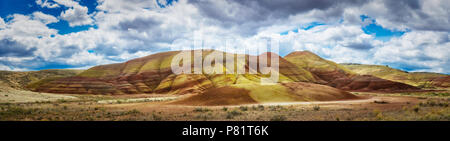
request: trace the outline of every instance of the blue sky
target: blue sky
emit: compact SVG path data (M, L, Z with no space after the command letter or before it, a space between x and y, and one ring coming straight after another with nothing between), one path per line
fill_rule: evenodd
M46 8L42 8L41 6L37 5L35 1L33 0L4 0L0 1L0 17L4 18L4 19L8 20L8 16L14 14L22 14L26 15L34 13L32 12L40 11L44 13L57 17L61 14L60 13L68 9L67 7L51 8L52 9ZM65 34L87 30L90 28L96 28L96 26L94 25L87 25L72 27L69 26L68 22L64 20L61 20L57 22L46 25L50 28L57 29L59 34ZM96 6L98 5L97 1L91 0L85 0L79 2L80 5L85 6L88 8L88 14L91 14L96 11Z
M200 2L195 0L138 0L134 1L112 0L2 0L0 4L0 70L31 70L69 68L78 68L85 69L96 65L121 62L131 59L169 50L170 44L179 38L191 38L195 33L210 39L218 39L230 37L245 41L260 37L278 36L284 41L280 45L280 56L299 50L309 50L327 59L341 63L361 63L385 65L408 71L427 71L445 73L450 73L449 52L449 24L448 2L441 0L426 3L422 1L397 1L373 0L357 2L343 0L338 3L331 0L325 0L321 3L317 3L313 0L283 0L283 4L264 0L251 2L247 1L223 0L213 1L208 0Z

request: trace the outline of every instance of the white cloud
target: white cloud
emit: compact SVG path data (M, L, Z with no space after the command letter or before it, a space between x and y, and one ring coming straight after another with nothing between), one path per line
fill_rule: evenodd
M5 65L0 64L0 70L10 70L11 68Z
M450 31L450 27L446 25L450 24L449 18L450 12L447 10L450 9L450 3L446 0L399 0L395 1L389 0L373 0L360 8L361 13L366 14L376 19L379 24L390 29L396 29L403 30L407 29L420 30L445 31Z
M10 38L23 42L31 41L29 40L32 38L45 37L56 34L58 32L57 31L53 29L49 29L43 21L39 18L37 18L33 19L32 17L24 15L18 14L14 14L10 16L11 19L12 20L8 21L6 28L2 30L0 30L0 39L6 38Z
M11 68L10 66L0 64L0 70L15 71L30 71L28 69L24 68L13 68L15 67Z
M414 31L406 33L402 37L396 38L391 41L386 43L382 46L374 53L374 58L378 62L384 64L393 64L399 67L407 67L413 69L418 69L415 71L429 71L445 73L449 73L448 71L450 68L450 59L447 54L450 54L449 46L450 48L449 34L445 32L419 31Z
M88 25L93 24L94 21L88 13L88 8L84 6L81 6L79 3L72 0L56 0L54 1L69 8L65 11L63 11L60 15L61 19L65 20L69 22L69 26L73 27L75 26Z
M131 1L117 0L98 0L99 6L98 4L97 9L104 11L107 11L113 13L134 13L142 10L149 9L153 9L158 8L156 1L144 0L135 0Z
M0 29L2 29L6 27L6 24L4 20L2 20L4 19L0 17Z
M43 23L46 24L48 24L58 22L59 20L55 17L51 15L45 14L41 12L33 12L32 17L34 18L32 19L39 20Z
M44 8L57 8L60 6L57 4L52 2L48 2L48 0L43 0L45 1L41 0L36 0L36 4L42 7L42 8L46 7Z
M170 44L177 39L191 39L196 35L201 35L213 45L224 51L221 41L231 38L239 40L240 44L262 37L278 36L283 40L282 48L288 51L299 50L309 50L333 61L375 64L387 64L416 71L431 71L449 73L449 33L448 23L449 19L449 3L444 0L416 1L390 1L384 0L362 1L342 1L338 2L325 0L320 3L314 0L298 1L285 0L279 1L262 0L258 1L241 1L223 0L213 1L179 0L164 8L160 8L155 1L141 0L124 1L120 0L99 0L95 12L89 15L86 7L73 0L56 0L53 4L69 8L60 14L59 18L68 21L71 27L82 25L96 24L98 28L64 35L58 35L55 29L50 29L45 25L59 20L37 11L31 15L13 15L7 23L0 19L0 39L11 38L27 47L37 47L33 54L42 61L73 65L77 68L102 64L119 62L161 51L169 50ZM373 35L365 34L361 27L371 23L361 21L360 15L366 15L376 20L379 25L390 29L411 30L400 37L384 42L375 40ZM318 22L327 24L303 31L300 27L312 22ZM42 8L49 1L38 0ZM286 35L280 36L280 32L291 31ZM298 33L292 32L293 29L298 29ZM20 65L15 68L26 68ZM92 54L86 51L93 50ZM179 43L185 45L190 43Z

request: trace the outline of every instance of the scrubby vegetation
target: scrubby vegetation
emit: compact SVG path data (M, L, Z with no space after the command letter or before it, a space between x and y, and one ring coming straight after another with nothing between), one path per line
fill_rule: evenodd
M239 121L246 120L269 121L304 120L337 120L341 121L352 120L442 120L446 121L450 120L450 108L448 104L449 99L443 98L428 97L425 99L421 99L413 97L402 97L406 100L399 101L383 100L387 103L381 104L370 101L360 104L339 104L335 105L331 104L321 105L322 104L304 105L253 105L209 107L203 106L191 107L172 105L161 105L160 102L142 102L123 104L116 103L110 104L100 104L86 97L80 100L74 101L58 101L27 103L6 103L0 104L0 120L50 120L54 121L65 120L151 120L215 120L235 120ZM96 97L91 98L99 100L102 98Z

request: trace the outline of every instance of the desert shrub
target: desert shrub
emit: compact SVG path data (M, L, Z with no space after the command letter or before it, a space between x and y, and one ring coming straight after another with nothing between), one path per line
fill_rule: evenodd
M379 112L376 116L376 119L379 120L383 120L384 118L383 114L381 113L383 112Z
M66 99L58 99L57 102L63 103L68 102Z
M436 106L441 107L448 107L448 103L447 102L435 101L429 100L425 103L421 102L420 104L419 102L419 106L425 106L423 107L427 106L432 107Z
M27 109L20 107L7 107L5 111L1 111L0 114L0 116L10 116L25 115L29 115L33 113L36 109Z
M284 121L288 119L283 115L277 115L273 116L270 120L271 121Z
M192 111L197 112L207 112L211 110L207 108L196 107L198 108L196 108Z
M226 118L229 119L235 118L234 117L242 114L242 113L236 110L231 110L233 111L228 111L227 114Z
M247 111L248 109L248 107L246 106L241 106L238 108L242 111Z
M440 93L434 92L429 95L438 96L444 96L442 97L450 96L450 93Z
M203 120L205 120L205 121L209 119L210 117L207 115L199 114L201 115L197 115L195 118Z
M320 106L316 105L314 106L313 107L314 112L315 111L319 111L320 110Z
M162 120L162 117L158 115L155 113L153 113L152 116L153 120L158 121Z
M227 107L223 107L222 109L223 111L227 111L229 109Z
M419 106L414 106L413 109L413 111L417 113L417 112L421 111L420 110Z
M379 104L387 104L389 102L386 101L382 101L384 100L380 101L375 100L374 103Z
M257 110L257 107L256 106L252 106L252 110Z
M432 106L436 106L437 105L435 101L427 101L427 105Z
M270 111L283 110L283 107L279 105L275 106L269 106L269 109Z
M127 114L140 114L141 112L139 110L135 109L128 111Z
M265 109L264 105L258 105L258 109L262 111Z

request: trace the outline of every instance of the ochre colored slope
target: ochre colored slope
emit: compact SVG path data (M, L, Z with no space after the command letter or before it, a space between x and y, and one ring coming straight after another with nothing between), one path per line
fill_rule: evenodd
M344 90L370 91L383 91L387 92L392 91L404 91L419 90L419 88L410 85L392 81L372 76L366 75L359 75L348 69L339 64L324 59L308 51L296 51L298 52L293 52L284 57L288 61L296 65L300 68L304 68L317 76L326 84L330 86Z

